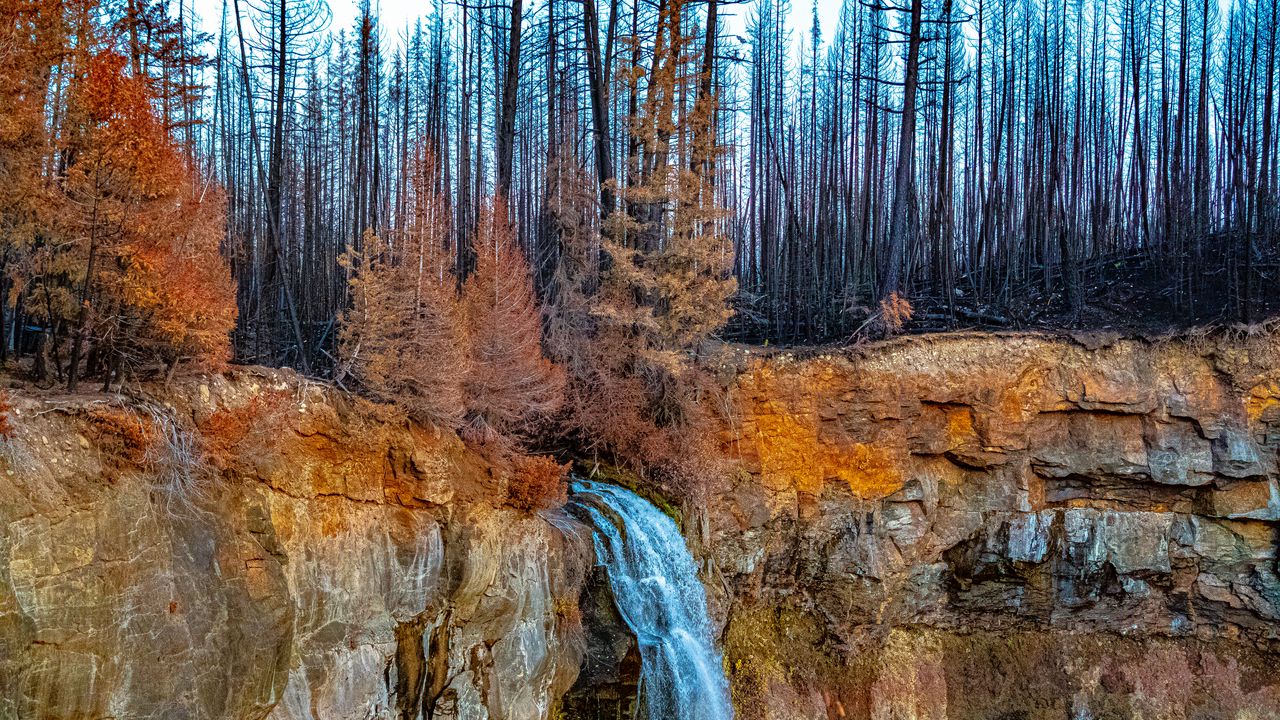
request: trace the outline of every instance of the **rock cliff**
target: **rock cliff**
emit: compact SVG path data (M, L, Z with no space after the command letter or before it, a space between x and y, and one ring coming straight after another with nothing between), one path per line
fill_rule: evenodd
M1280 488L1280 343L1268 336L1167 341L952 334L803 357L728 349L719 357L727 420L718 433L728 475L697 498L671 497L705 579L741 719L993 720L1280 717ZM0 718L484 718L528 720L625 716L634 697L637 657L600 571L592 570L590 534L565 512L526 513L503 505L506 477L459 441L286 373L244 369L131 399L16 394L15 433L0 449Z
M18 397L14 420L18 432L4 443L0 500L0 718L268 718L280 720L393 717L544 719L578 672L581 646L575 599L591 553L584 536L561 532L549 521L494 504L502 482L456 440L363 410L288 373L243 372L191 383L163 394L168 401L116 403L105 397Z
M1280 717L1280 582L1277 578L1280 508L1276 465L1280 436L1280 368L1275 341L1267 337L1168 342L963 335L909 340L840 355L743 359L734 386L739 418L724 434L725 453L743 459L743 470L700 521L709 571L725 609L728 647L742 718L999 718Z

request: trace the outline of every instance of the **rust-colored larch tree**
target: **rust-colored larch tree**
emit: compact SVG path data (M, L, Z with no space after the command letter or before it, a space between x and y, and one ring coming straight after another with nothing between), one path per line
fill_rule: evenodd
M236 319L235 288L219 248L224 234L225 201L218 187L194 187L185 181L169 199L148 209L149 232L139 233L128 247L119 289L122 311L119 321L124 323L123 343L116 350L163 359L172 364L184 359L196 359L218 363L229 359L228 337Z
M341 260L350 272L351 307L342 314L339 341L340 360L339 381L347 372L379 397L397 402L417 419L460 428L464 413L463 384L468 368L465 346L466 340L447 245L449 237L448 206L435 189L435 162L427 149L421 147L413 156L409 220L402 232L389 232L384 237L367 230L361 248L349 248Z
M483 207L475 237L476 267L463 288L463 302L467 329L470 364L464 389L468 427L483 438L518 437L540 419L558 410L563 402L564 372L544 356L542 348L542 312L535 295L529 266L516 241L515 234L499 209L505 201L494 197Z
M69 321L73 328L67 377L68 388L74 390L82 371L104 371L107 385L127 370L157 362L173 367L180 359L225 360L236 313L234 286L218 251L225 223L220 191L202 180L177 149L151 104L152 98L146 80L126 74L126 59L110 51L93 55L72 87L62 156L68 159L62 184L63 200L57 230L66 241L59 253L74 260L70 288L73 304L70 317L48 319ZM42 284L63 285L66 281L57 275L40 278Z
M7 358L9 306L14 304L29 276L29 259L50 219L52 194L42 172L48 149L45 103L50 84L52 67L58 59L62 46L61 9L53 4L34 0L0 0L0 359Z
M692 41L684 29L685 2L674 0L661 6L645 101L631 120L631 183L622 190L623 212L609 214L605 227L605 246L613 261L606 278L605 301L613 304L612 312L640 331L639 344L656 355L688 348L720 329L732 314L728 302L737 287L732 275L733 248L724 228L729 216L717 197L714 174L719 147L715 134L717 101L709 81L710 65L704 63L692 109L681 108L680 99L692 90L680 72ZM710 20L706 52L714 55L714 15Z
M587 282L562 282L554 317L551 346L570 374L568 424L580 436L609 449L619 460L637 459L651 466L692 467L690 439L699 437L710 416L707 388L712 385L688 358L688 352L722 327L730 316L729 299L734 292L732 243L725 230L729 218L717 195L715 168L720 149L716 136L716 97L709 76L682 72L693 40L686 34L688 3L674 0L661 4L650 67L644 68L635 56L627 77L648 76L645 96L629 119L630 138L627 183L618 189L621 206L604 216L599 230L583 222L584 212L563 200L581 198L582 177L561 172L559 177L571 185L556 192L555 216L569 227L557 227L563 239L565 274ZM715 17L711 17L703 54L714 57ZM604 263L578 256L595 247L603 248ZM681 99L697 93L692 107L684 107ZM596 242L577 239L583 234L596 237Z

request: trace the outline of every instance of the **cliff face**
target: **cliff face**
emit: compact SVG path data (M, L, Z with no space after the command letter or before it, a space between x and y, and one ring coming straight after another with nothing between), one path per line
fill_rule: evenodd
M722 364L732 418L720 436L734 475L697 502L684 502L683 523L718 619L739 718L933 720L1104 718L1263 718L1280 717L1280 589L1275 558L1280 540L1280 345L1270 338L1168 343L1067 341L1025 336L946 336L806 359L740 354ZM16 436L0 445L0 718L488 718L520 720L630 715L638 657L591 557L590 533L563 512L530 514L503 507L505 477L456 440L282 373L244 370L227 377L187 380L147 401L119 404L105 397L17 397Z
M416 717L423 708L437 718L544 719L578 671L580 630L573 609L591 548L542 519L492 505L499 481L455 439L371 417L288 375L252 373L194 383L166 394L177 406L114 407L101 398L19 399L16 436L5 443L0 496L0 718L321 718ZM205 434L204 456L188 474L196 450L182 445L195 426Z
M728 617L727 652L743 717L800 718L1273 717L1279 715L1280 588L1276 560L1280 511L1276 461L1280 437L1280 375L1274 340L1164 344L1123 340L1095 345L1033 337L954 336L911 340L840 357L748 359L734 386L740 420L724 434L725 451L743 459L746 471L710 505L703 539Z

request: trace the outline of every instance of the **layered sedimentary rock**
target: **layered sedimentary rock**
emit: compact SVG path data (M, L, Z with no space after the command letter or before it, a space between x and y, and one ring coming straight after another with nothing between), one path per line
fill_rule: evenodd
M957 335L902 340L860 349L801 357L727 349L719 362L728 418L718 437L729 473L700 497L669 497L701 568L740 718L928 720L1280 718L1280 491L1280 345L1269 336L1168 341ZM506 476L455 438L284 373L241 369L227 376L190 379L131 399L15 393L15 435L0 444L0 718L498 718L512 720L627 716L635 701L638 657L602 572L592 569L590 531L563 512L528 513L504 506Z
M1280 434L1280 367L1272 338L1206 342L1078 341L1030 336L948 336L892 343L858 352L799 359L744 358L734 386L740 420L724 434L725 451L744 460L744 472L712 502L704 545L728 621L728 654L745 717L1007 718L1280 717L1280 582L1277 578L1280 508L1276 465Z
M574 607L591 548L542 517L494 506L501 482L454 438L356 411L340 397L281 373L243 372L166 391L165 401L113 404L106 398L18 398L15 436L3 443L0 507L0 718L271 718L275 720L394 717L546 719L580 666L580 632Z

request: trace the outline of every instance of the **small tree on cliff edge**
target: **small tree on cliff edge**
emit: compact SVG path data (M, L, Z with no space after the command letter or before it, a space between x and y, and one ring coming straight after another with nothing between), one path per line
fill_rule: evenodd
M515 234L498 210L505 201L494 197L482 210L475 237L476 267L463 288L463 303L470 361L464 388L468 426L484 438L519 436L527 432L536 421L557 411L563 402L564 371L547 359L542 352L542 313L534 292L529 265L517 244Z
M337 376L350 372L369 390L406 408L415 418L458 429L464 418L463 382L469 371L464 325L446 247L449 239L448 206L435 188L435 163L427 149L421 147L413 158L413 179L409 186L409 219L404 232L391 235L395 242L367 231L361 249L349 248L340 261L350 272L349 287L352 305L341 317L339 348L342 363Z
M605 247L614 261L604 280L615 287L602 294L612 314L629 319L649 352L658 353L689 349L720 329L732 314L727 302L737 287L731 273L733 249L724 227L727 215L717 199L714 175L720 149L715 134L716 101L707 75L690 77L679 74L691 41L684 31L687 3L682 0L669 0L659 16L646 99L631 125L632 150L630 177L635 179L621 191L624 211L609 214L605 228ZM679 108L678 99L690 91L685 84L704 78L691 112ZM706 33L707 49L714 54L714 18Z
M571 374L569 421L577 434L605 444L620 457L648 465L689 466L690 444L709 415L705 378L686 353L721 328L731 315L728 301L736 286L731 274L732 244L725 231L727 216L716 195L715 168L720 149L714 134L716 102L709 76L681 73L691 42L685 33L689 4L680 0L670 0L662 5L651 68L635 66L623 75L633 81L648 72L645 98L632 122L628 182L620 191L621 207L607 213L600 229L588 222L584 172L559 171L554 211L560 226L562 273L550 345ZM715 21L707 24L703 53L714 55ZM686 112L680 99L697 92L693 108ZM596 263L597 248L604 249L605 262ZM569 163L569 152L561 152L562 163Z
M535 297L529 268L511 229L495 210L503 201L495 198L484 207L475 235L477 265L458 296L446 249L450 235L448 206L436 191L431 169L436 166L424 150L416 158L410 220L406 232L390 234L392 241L367 231L361 250L349 249L341 260L350 272L351 308L342 314L340 334L341 375L349 372L374 394L404 407L417 419L467 431L482 441L518 439L539 419L555 412L563 401L564 372L544 357L541 346L541 311Z

